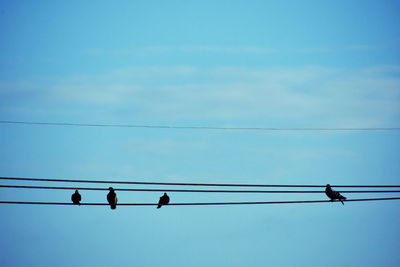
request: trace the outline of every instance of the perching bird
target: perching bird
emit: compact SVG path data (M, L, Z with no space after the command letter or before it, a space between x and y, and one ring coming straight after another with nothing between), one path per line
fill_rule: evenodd
M165 194L161 197L160 198L159 202L158 203L157 209L162 208L160 207L164 205L168 205L168 204L170 200L169 195L168 197L167 193L163 193Z
M343 199L344 200L346 200L346 197L342 196L339 192L336 191L331 188L330 184L327 184L326 187L325 192L328 197L333 201L336 199L337 199L344 205Z
M76 204L80 205L81 197L81 196L78 191L79 190L75 190L75 192L76 193L72 194L71 199L74 204Z
M113 188L111 187L109 187L110 192L107 195L107 199L110 205L111 209L116 209L116 207L118 199L117 194L115 193Z

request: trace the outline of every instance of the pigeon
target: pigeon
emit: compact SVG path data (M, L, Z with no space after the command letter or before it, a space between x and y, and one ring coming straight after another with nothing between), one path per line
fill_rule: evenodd
M160 207L164 205L168 205L168 204L170 200L169 195L168 197L167 193L163 193L165 194L161 197L160 198L159 202L158 203L157 209L162 208Z
M346 200L346 197L342 196L339 192L336 191L331 188L330 184L327 184L326 187L325 192L328 197L333 201L336 199L337 199L344 205L343 199L344 200Z
M107 199L110 205L111 209L116 209L116 207L118 199L117 194L115 193L113 188L111 187L109 187L110 192L107 195Z
M78 191L79 190L75 190L75 192L76 193L72 194L71 199L73 203L73 204L77 204L80 205L81 197L81 196Z

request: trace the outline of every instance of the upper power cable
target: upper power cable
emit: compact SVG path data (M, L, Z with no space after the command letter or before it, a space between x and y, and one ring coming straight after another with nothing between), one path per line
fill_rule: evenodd
M92 127L107 127L130 128L142 128L165 129L181 129L204 130L226 130L249 131L395 131L400 130L400 127L229 127L207 126L189 126L167 125L150 125L128 124L102 124L80 123L51 122L41 122L19 121L15 121L1 120L0 124L14 124L37 125L62 126Z
M16 177L0 177L0 180L8 180L31 181L59 182L76 183L89 183L112 184L129 184L152 185L163 185L186 186L202 186L225 187L271 187L304 188L310 187L311 188L325 188L326 185L283 185L261 184L249 184L215 183L190 183L168 182L145 182L131 181L99 180L65 179L43 178L38 178ZM365 188L400 188L400 185L332 185L332 187L342 187Z

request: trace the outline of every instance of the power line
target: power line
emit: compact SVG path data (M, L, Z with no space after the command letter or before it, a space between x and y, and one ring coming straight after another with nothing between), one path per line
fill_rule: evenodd
M0 124L14 124L37 125L60 126L94 127L108 127L131 128L139 128L162 129L182 129L205 130L239 130L262 131L395 131L400 130L400 127L331 127L333 128L325 127L227 127L205 126L188 126L166 125L148 125L126 124L101 124L79 123L50 122L40 122L18 121L9 121L5 120L0 122Z
M144 192L177 192L210 193L325 193L325 191L315 191L283 190L285 191L279 190L211 190L179 189L157 189L121 188L114 188L115 191L121 191ZM0 185L0 188L23 189L37 189L60 190L75 190L102 191L108 191L108 188L90 187L66 187L44 186L30 186L8 185ZM400 193L400 190L358 190L356 191L341 191L341 193Z
M322 203L333 202L329 200L306 200L304 201L279 201L257 202L220 202L186 203L171 203L165 206L201 206L224 205L256 205L279 204L299 204ZM44 205L77 205L72 203L58 202L36 202L14 201L0 201L0 204L21 204ZM374 201L391 200L400 200L400 197L395 197L391 198L378 198L356 199L348 199L342 201L349 202ZM120 203L122 204L117 204L117 206L157 206L157 203ZM94 206L108 206L108 203L81 203L81 205Z
M129 184L152 185L163 185L186 186L202 186L225 187L287 187L300 188L311 187L315 188L317 187L321 188L321 187L325 188L326 185L280 185L258 184L236 184L214 183L189 183L167 182L145 182L129 181L93 180L71 179L65 179L43 178L37 178L15 177L0 177L0 180L8 180L31 181L38 181L55 182L88 183L114 184ZM330 185L333 187L342 187L365 188L400 188L400 185Z

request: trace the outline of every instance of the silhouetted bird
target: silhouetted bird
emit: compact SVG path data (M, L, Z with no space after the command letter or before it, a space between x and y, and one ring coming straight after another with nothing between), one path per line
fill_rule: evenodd
M337 199L344 205L343 199L344 200L346 200L346 197L342 196L339 192L336 191L331 188L330 184L327 184L326 187L325 192L328 197L333 201L336 199Z
M163 193L165 194L161 197L160 198L159 202L158 203L157 209L162 208L160 207L164 205L168 205L168 204L170 200L169 195L168 197L167 193Z
M79 190L75 190L75 193L72 194L71 199L74 204L76 204L80 205L81 197L81 196L78 191Z
M109 187L110 192L107 195L107 199L110 205L111 209L116 209L116 207L118 199L117 194L115 193L113 188L111 187Z

